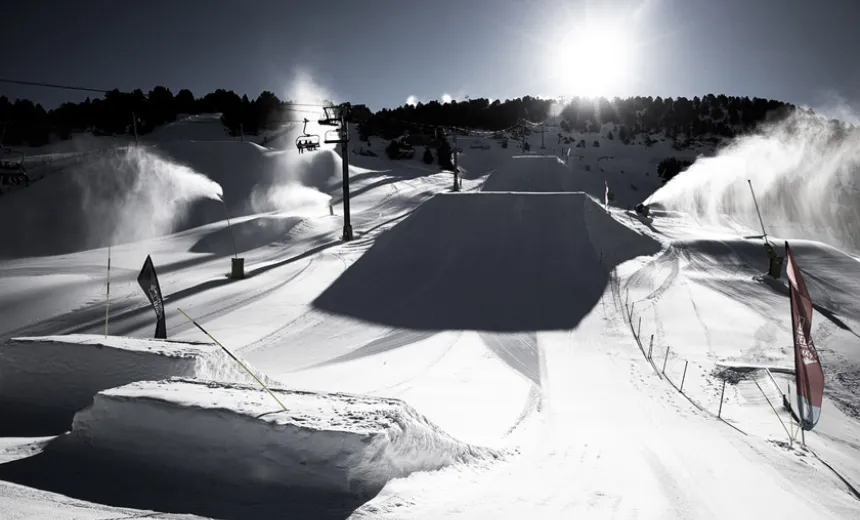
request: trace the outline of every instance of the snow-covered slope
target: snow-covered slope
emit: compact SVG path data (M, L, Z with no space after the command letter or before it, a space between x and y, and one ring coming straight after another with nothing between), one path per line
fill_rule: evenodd
M756 233L738 221L703 222L679 212L657 211L647 220L623 209L645 199L657 187L656 164L666 156L693 156L706 150L673 150L671 141L625 145L605 137L603 129L579 148L531 133L531 152L501 147L486 134L459 138L463 193L449 194L454 176L416 159L388 161L380 141L350 144L351 219L357 239L342 242L341 158L330 150L298 155L287 140L284 152L234 140L222 142L168 140L148 148L168 163L205 175L222 186L234 229L228 232L221 202L195 198L181 218L146 240L129 239L112 248L110 334L150 337L153 313L134 280L145 256L152 253L165 297L169 338L193 343L205 337L175 310L180 307L277 384L278 394L299 404L290 419L259 389L217 382L144 382L102 391L91 409L78 412L77 432L46 444L44 439L10 439L0 477L100 503L226 518L315 518L605 518L857 518L860 505L831 467L849 482L860 483L856 339L860 311L854 300L857 260L821 243L792 241L816 304L813 330L827 374L827 392L821 424L806 435L808 450L791 445L764 395L779 409L786 376L776 371L777 386L757 366L792 367L791 338L784 282L766 280L762 241L740 238ZM104 332L106 250L70 245L66 255L0 260L0 337ZM343 465L335 472L328 463L353 452L372 487L361 498L335 491L351 484ZM379 458L368 457L372 444L352 443L330 425L378 425ZM232 235L246 263L247 279L228 280ZM309 472L320 486L295 492L269 479L292 482ZM617 194L615 203L603 209L604 181ZM486 457L469 446L491 446L499 458ZM50 252L33 227L21 232ZM44 209L48 199L34 196L26 204ZM29 502L11 500L10 509L26 511ZM720 389L728 382L719 421ZM408 431L447 433L410 437ZM469 147L474 138L491 146Z
M574 328L582 316L599 300L613 266L641 254L654 254L659 250L658 243L619 224L584 194L490 193L440 194L422 205L411 216L385 235L314 302L317 308L391 326L421 330L449 330L526 331ZM612 242L624 244L623 250L615 248L605 254L601 246L604 240L611 249ZM602 237L596 244L590 237Z

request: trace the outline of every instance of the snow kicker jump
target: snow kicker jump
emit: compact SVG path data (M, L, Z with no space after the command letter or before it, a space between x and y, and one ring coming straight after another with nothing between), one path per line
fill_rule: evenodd
M659 244L617 222L584 193L491 193L440 194L423 204L406 220L378 239L373 247L317 298L313 305L322 310L388 326L425 330L454 330L519 331L573 329L601 298L613 267L626 260L659 252Z

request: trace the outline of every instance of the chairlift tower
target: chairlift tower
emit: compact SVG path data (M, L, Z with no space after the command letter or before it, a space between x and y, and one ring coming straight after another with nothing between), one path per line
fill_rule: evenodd
M325 117L317 122L322 126L330 126L338 128L324 132L324 143L329 144L341 144L342 166L342 180L344 220L343 231L343 241L351 241L353 238L353 231L350 220L349 191L348 148L349 134L346 120L348 107L345 105L324 107Z

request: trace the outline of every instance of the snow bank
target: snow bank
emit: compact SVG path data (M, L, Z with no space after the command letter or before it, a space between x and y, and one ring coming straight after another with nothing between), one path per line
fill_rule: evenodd
M661 245L616 221L583 193L477 193L439 194L422 205L412 215L384 235L313 303L323 310L396 327L423 330L481 330L504 331L559 330L574 328L601 298L614 265L637 256L657 253Z
M222 122L220 113L190 115L182 117L155 130L147 135L143 136L144 140L151 142L194 141L225 141L240 138L231 136Z
M69 335L40 337L14 338L0 345L0 418L0 434L32 435L38 433L57 433L67 429L75 412L88 406L98 391L136 381L166 379L172 377L193 377L244 382L252 379L212 343L184 343L169 341L94 335Z
M278 486L339 493L376 493L388 480L419 471L435 470L460 461L493 456L489 451L461 443L448 436L403 402L389 399L280 390L274 390L288 411L281 410L271 397L257 386L175 379L170 381L135 383L97 393L92 406L76 414L69 440L71 444L81 443L116 462L155 467L164 472L183 471L228 481L247 486Z

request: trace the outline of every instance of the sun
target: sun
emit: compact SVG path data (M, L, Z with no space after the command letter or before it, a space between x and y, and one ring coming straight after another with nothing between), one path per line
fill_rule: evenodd
M555 46L551 63L553 81L557 89L562 90L564 94L591 97L616 95L629 84L631 77L630 71L633 42L619 27L590 25L574 32Z

